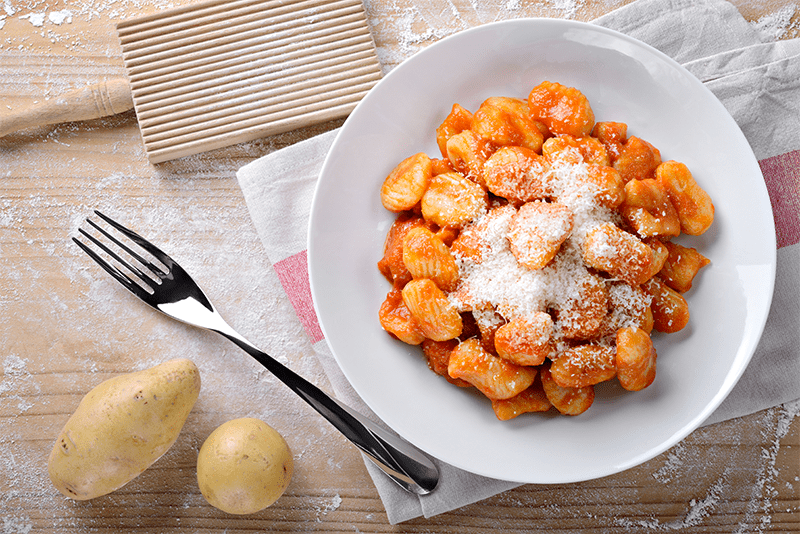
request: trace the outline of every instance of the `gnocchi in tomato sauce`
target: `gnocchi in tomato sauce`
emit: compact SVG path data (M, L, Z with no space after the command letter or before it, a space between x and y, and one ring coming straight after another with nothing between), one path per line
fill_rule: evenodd
M629 134L625 122L597 121L588 99L579 89L544 80L526 95L490 97L472 112L456 102L433 133L440 155L410 154L386 175L379 193L383 207L398 215L387 235L379 269L391 286L378 315L383 329L397 340L420 347L431 370L458 387L474 388L487 398L498 419L507 420L526 413L554 410L566 415L580 415L592 406L596 384L616 379L624 390L641 391L656 380L656 352L650 334L680 332L689 322L689 308L685 295L708 260L696 249L672 241L680 235L699 236L712 225L714 204L683 163L662 160L662 152L645 140Z

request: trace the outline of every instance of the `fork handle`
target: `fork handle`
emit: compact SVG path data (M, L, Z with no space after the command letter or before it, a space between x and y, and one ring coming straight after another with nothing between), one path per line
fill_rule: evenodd
M439 471L435 464L418 449L398 436L382 428L364 416L326 393L245 340L225 332L219 332L248 353L297 394L334 426L395 482L408 491L421 495L429 494L436 487L439 477Z

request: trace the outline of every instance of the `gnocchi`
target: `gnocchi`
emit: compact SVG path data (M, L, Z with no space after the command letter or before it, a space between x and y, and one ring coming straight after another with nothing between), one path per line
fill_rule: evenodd
M571 233L574 224L572 212L565 205L537 201L524 204L512 217L508 235L511 251L519 263L531 269L540 269L545 267L557 254L562 244Z
M691 320L686 295L710 260L694 248L674 241L681 235L696 236L708 230L714 219L714 205L684 163L663 160L657 147L630 133L625 122L597 121L588 99L579 89L544 80L525 97L496 96L483 100L474 112L456 102L434 132L441 158L433 159L420 152L401 161L385 178L380 191L382 205L398 215L387 235L378 268L392 286L378 312L381 327L401 342L419 346L431 370L456 386L476 390L488 399L497 418L504 421L524 414L554 410L571 417L586 412L594 403L596 385L615 380L626 391L641 391L656 381L656 353L652 335L682 331Z
M403 287L401 292L402 300L424 336L437 341L443 341L455 338L462 332L462 320L454 305L449 301L443 291L430 279L418 279L411 281Z
M420 201L427 188L432 176L432 163L430 158L422 152L406 159L397 166L385 180L381 190L381 199L385 208L391 211L399 212L411 209Z
M545 359L550 356L553 348L552 341L552 336L554 324L550 315L544 312L538 312L528 317L509 321L498 328L494 334L493 344L498 356L517 364L522 365L535 366L544 363Z
M532 385L538 370L532 366L522 366L514 364L488 352L482 344L474 337L458 344L451 354L448 366L448 373L451 377L465 380L474 386L490 399L499 400L513 398Z
M413 279L429 278L441 289L447 291L453 291L458 280L458 268L450 250L439 237L425 227L418 227L409 231L404 237L402 245L403 262Z
M520 146L535 151L540 151L546 130L543 124L535 120L531 116L527 102L521 99L505 97L491 97L482 103L474 115L471 125L471 130L481 138L485 139L496 146Z
M551 134L556 135L569 135L580 138L588 136L594 126L594 114L587 98L578 89L565 86L559 83L545 81L532 89L528 97L528 104L532 118L545 124Z
M426 220L440 227L449 227L460 228L486 211L488 200L486 191L479 185L457 172L450 172L434 176L427 189L421 197L420 204L422 214Z

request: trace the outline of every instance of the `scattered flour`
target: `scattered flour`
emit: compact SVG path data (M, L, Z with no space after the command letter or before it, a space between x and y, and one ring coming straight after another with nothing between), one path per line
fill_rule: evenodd
M725 484L724 479L719 479L710 488L707 495L699 501L693 499L689 504L689 509L685 517L678 526L681 530L686 527L697 526L707 517L720 501L720 495L723 491Z
M330 498L324 497L319 499L315 507L318 512L322 514L326 514L334 511L338 509L341 505L343 501L340 495L337 493Z
M772 41L789 38L797 37L800 33L800 21L796 16L800 11L800 9L797 4L791 4L783 7L777 11L763 16L751 24L755 28L765 41Z
M102 53L106 51L90 50L97 37L81 28L71 28L73 21L86 22L99 20L109 26L109 31L113 31L113 24L117 21L144 13L166 9L176 5L170 0L86 0L79 2L68 2L69 7L64 9L53 9L36 0L29 0L16 3L6 0L3 4L3 13L0 17L0 50L22 50L34 52L46 51L55 45L71 50L86 50ZM3 30L7 30L11 23L24 23L29 25L29 31L25 32L18 26L13 35L4 35Z
M324 520L326 515L337 510L341 505L343 501L340 495L337 493L332 496L311 497L306 500L306 504L313 510L316 516L315 521L319 523Z
M123 172L100 181L101 188L87 187L83 206L54 206L52 200L63 193L46 173L64 163L56 159L36 162L43 174L40 198L0 198L0 230L20 232L23 246L40 247L48 258L58 258L61 272L70 273L72 284L86 288L87 303L82 309L64 310L62 302L52 302L57 319L83 328L80 333L99 359L83 358L86 375L96 383L113 363L101 357L114 358L122 335L110 327L103 331L108 336L97 340L96 329L77 320L84 313L113 317L120 323L137 324L150 319L121 298L120 290L99 276L78 253L54 253L54 245L23 224L34 213L52 213L52 219L65 221L59 229L70 235L93 206L121 206L125 214L138 214L146 220L134 221L141 227L166 222L153 237L193 272L227 272L225 279L208 279L204 285L220 302L243 300L235 321L254 342L283 359L306 350L300 325L273 334L264 331L284 304L273 298L275 287L258 261L258 244L251 236L236 235L229 251L216 257L202 257L188 247L187 232L218 232L239 222L225 205L212 214L206 205L188 211L191 225L166 208L155 208L143 198L120 195L121 183L142 170L134 163ZM94 532L92 521L78 508L55 492L42 468L41 453L15 444L19 420L40 422L33 413L38 403L51 402L34 395L41 387L34 364L4 348L0 381L0 403L5 417L0 420L0 468L7 475L0 490L0 534L28 534L34 530L34 520L18 509L18 502L31 500L56 514L48 528L73 532ZM435 7L407 9L406 3L365 0L372 27L383 35L398 35L398 42L378 50L387 69L435 41L475 24L542 13L563 18L578 18L587 0L543 0L529 3L516 0L460 3L442 2ZM0 10L0 51L47 52L53 43L72 49L92 49L96 37L78 29L79 23L100 19L107 24L141 12L172 8L172 0L86 0L69 4L69 9L44 9L37 0L4 1ZM778 474L776 468L781 442L800 413L800 403L794 402L767 411L762 420L768 445L756 461L753 478L746 489L733 488L725 476L709 481L701 497L688 502L682 518L673 522L627 519L622 509L613 524L631 531L677 531L702 524L723 500L733 502L729 495L749 490L747 512L736 532L767 533L775 509ZM204 406L227 402L233 394L248 396L250 416L283 410L296 400L255 364L234 376L232 362L246 362L241 353L220 340L168 322L149 327L172 355L195 353L210 377L204 387ZM217 162L198 156L182 162L179 170L186 174L156 173L145 187L185 189L213 188L213 179L237 169L238 161ZM752 23L767 41L798 36L797 5L789 5ZM664 465L651 476L663 484L681 481L694 464L682 443L667 454ZM291 431L296 458L308 459L309 464L324 465L327 449L316 434ZM339 493L306 504L320 517L339 509L343 502ZM47 287L47 282L33 265L16 280ZM264 144L243 144L238 157L244 160L264 153ZM66 125L42 143L69 142L72 126ZM249 307L235 288L250 286L260 305ZM13 23L29 31L29 35L9 36L7 30ZM229 269L231 254L242 255L238 264L251 266L241 270ZM79 364L76 347L47 347L70 355ZM152 345L129 334L130 350ZM313 363L302 364L298 371L302 374L320 373ZM195 498L180 502L181 509L201 506ZM8 166L25 157L20 152L4 159ZM143 153L133 154L132 161L143 160ZM141 362L144 367L158 362L153 359ZM623 2L610 0L605 3L613 7ZM28 37L43 39L43 46ZM556 510L561 517L566 515L564 508ZM101 55L112 56L108 50L100 50ZM174 233L170 226L187 233ZM226 316L234 313L226 306Z
M680 443L667 452L667 460L664 465L653 474L653 478L662 483L668 483L681 472L685 465L682 455L685 451L686 447L683 443Z
M58 11L48 13L48 20L54 24L59 25L72 22L72 12L68 10Z
M19 377L26 374L26 362L17 356L15 355L10 355L5 358L3 365L3 371L5 376Z
M29 410L34 406L26 397L23 393L23 390L30 390L34 392L39 392L40 388L31 374L27 369L27 360L24 360L18 356L13 354L8 356L4 359L3 366L3 374L0 378L0 398L6 399L9 404L14 403L18 413L23 414Z
M719 502L721 493L724 491L725 483L723 479L719 479L710 487L706 496L700 500L692 499L689 504L687 511L683 517L667 523L662 523L655 519L645 520L615 519L615 523L619 526L634 530L640 530L644 528L651 530L662 531L682 531L688 528L699 526L712 512Z
M519 0L488 0L465 2L433 2L429 5L417 5L412 2L378 2L374 0L365 0L364 5L377 42L381 43L383 35L396 36L397 41L388 46L378 46L378 55L385 70L390 70L404 60L429 45L443 38L474 26L502 20L529 17L545 17L579 19L587 6L587 0L538 0L531 2ZM620 5L624 0L607 0L603 3L608 10Z
M779 494L776 487L776 481L781 474L777 467L778 456L781 451L781 441L789 435L791 425L800 415L800 399L765 411L761 417L762 436L769 442L758 458L743 455L749 448L731 447L726 453L730 455L720 477L700 483L708 484L703 498L690 500L683 515L674 521L662 522L657 519L630 519L621 514L612 523L631 532L655 531L660 532L673 532L702 526L720 505L740 501L746 502L744 516L731 532L735 534L764 534L769 531L773 513L784 511L776 508ZM702 480L705 474L694 458L690 458L690 448L683 441L667 453L664 465L652 475L656 480L671 487L698 485L698 479ZM741 487L734 483L732 474L738 470L737 481L741 481L742 472L748 472L749 484Z
M44 24L46 13L42 12L40 13L29 13L25 15L20 16L19 19L23 20L27 19L33 27L42 27Z
M586 3L586 0L550 0L543 3L555 11L562 18L570 19L575 18L581 8L585 7Z
M27 534L31 532L34 526L26 519L21 519L21 518L5 516L1 518L2 520L2 530L0 534Z
M230 322L257 345L322 387L327 382L300 324L280 318L293 316L255 233L248 225L247 210L230 200L176 210L173 201L154 206L146 196L128 197L129 188L154 191L167 189L167 196L190 190L197 198L222 199L236 191L221 187L241 164L242 154L269 150L263 144L238 147L231 158L189 157L171 167L142 167L138 164L85 184L80 201L65 203L57 200L64 190L61 178L47 170L70 164L43 154L36 168L42 191L30 197L0 197L0 231L15 233L34 258L4 269L2 314L15 319L0 323L0 406L0 534L12 534L47 528L78 533L93 531L91 513L60 495L50 483L45 465L51 445L69 410L53 404L66 401L73 407L84 392L123 367L120 357L134 370L152 366L168 358L191 357L201 369L204 390L179 440L161 462L187 463L207 433L230 417L262 417L285 435L295 454L305 459L297 464L297 481L310 477L307 466L326 465L331 439L337 439L330 425L324 425L295 395L238 348L218 336L182 325L140 305L68 240L95 207L145 233L177 259L198 280ZM52 320L42 323L16 295L22 285L51 302ZM175 480L172 490L195 498L192 509L204 507L191 475ZM225 244L211 251L196 247L198 235L216 235L225 232ZM50 236L31 227L30 218L47 214L57 221ZM15 346L12 341L22 339L19 328L29 328L32 346ZM341 501L330 497L318 508L333 511ZM55 293L46 272L56 273L61 280ZM55 376L62 394L40 395L43 390L52 391ZM38 507L53 513L53 517L32 517ZM68 143L72 126L61 127L60 134ZM21 155L8 155L6 163L13 166ZM309 522L318 516L304 503ZM144 161L144 153L134 153L131 160ZM39 429L31 445L31 425ZM70 329L69 339L58 332Z

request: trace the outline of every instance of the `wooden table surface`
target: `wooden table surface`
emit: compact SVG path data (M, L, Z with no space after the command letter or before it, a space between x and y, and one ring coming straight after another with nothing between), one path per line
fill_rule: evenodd
M179 324L146 309L89 262L69 240L94 207L136 224L195 273L218 306L243 334L325 388L330 387L316 360L298 357L304 348L296 332L270 332L270 314L285 303L254 229L235 177L236 169L260 156L340 125L338 121L157 165L147 163L133 111L109 118L29 129L0 139L0 501L0 533L223 532L412 532L416 533L573 532L800 532L800 427L795 408L779 407L700 429L667 452L629 471L602 479L567 485L529 485L437 517L391 525L359 454L239 350L221 338ZM191 357L203 372L203 392L174 447L147 471L117 492L88 502L71 502L53 488L46 471L47 456L61 427L87 391L107 378L177 357ZM125 75L114 25L121 19L186 3L190 0L30 0L26 2L6 1L0 17L0 111L48 99L87 83ZM207 435L225 420L248 416L263 418L284 434L293 451L297 471L285 495L274 506L251 516L228 516L207 504L197 488L194 468L197 451ZM539 1L369 0L365 5L385 73L421 48L461 29L494 20L524 16L545 16L588 20L625 4L628 0ZM800 8L792 1L735 0L734 5L770 39L797 37Z

